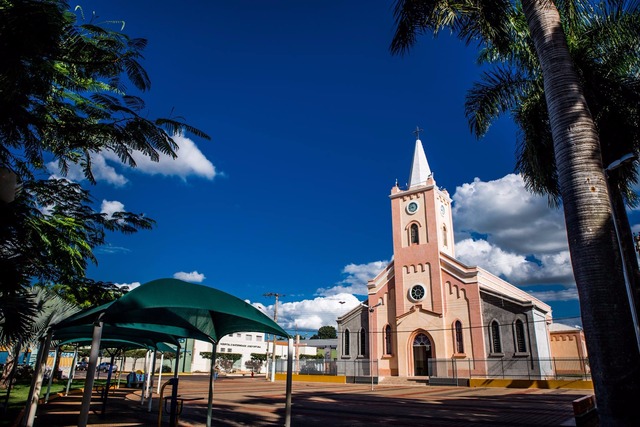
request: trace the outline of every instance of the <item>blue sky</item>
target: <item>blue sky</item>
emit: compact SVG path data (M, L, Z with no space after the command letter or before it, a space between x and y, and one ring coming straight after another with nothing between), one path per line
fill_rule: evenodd
M177 161L141 162L136 170L121 165L107 154L96 159L98 184L90 187L97 206L106 212L123 209L148 215L157 221L156 229L128 236L109 234L108 245L97 250L99 265L89 269L90 278L133 285L164 277L177 277L209 285L260 305L271 314L274 302L263 293L283 293L278 317L285 328L306 331L327 324L365 298L366 283L392 256L389 191L396 181L407 182L415 140L412 132L417 125L424 129L421 139L438 185L447 189L454 200L457 258L498 274L549 303L562 323L578 324L579 309L569 261L562 212L547 208L545 199L527 194L518 176L513 176L516 130L508 117L500 120L480 142L471 135L463 111L465 93L482 71L475 65L475 49L445 35L435 39L426 35L407 56L391 56L388 49L393 30L392 2L275 1L191 2L98 0L80 2L87 20L95 10L97 22L123 20L127 35L149 39L143 64L151 77L152 90L144 95L150 117L177 115L211 135L212 142L185 135Z

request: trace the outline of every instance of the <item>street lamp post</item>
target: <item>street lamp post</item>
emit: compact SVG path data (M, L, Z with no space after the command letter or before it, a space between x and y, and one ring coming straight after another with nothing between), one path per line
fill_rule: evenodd
M276 354L276 336L277 335L273 334L272 353L272 366L270 382L275 382ZM263 295L267 297L275 296L274 315L274 322L278 323L277 322L277 315L278 301L279 297L284 297L284 294L274 293L267 293Z
M360 304L368 310L368 320L369 342L369 363L371 382L371 390L373 391L374 387L373 372L373 362L372 358L373 354L373 344L372 339L373 335L372 328L372 315L374 311L378 306L382 305L382 301L373 306L360 302Z
M619 253L622 263L623 276L628 300L632 317L633 325L639 353L640 351L640 326L639 324L628 271L627 262L623 251L622 242L618 225L618 219L616 213L615 204L611 196L611 188L609 182L609 172L618 168L626 163L635 161L637 158L634 154L630 153L611 163L608 167L604 169L607 188L609 195L609 199L611 206L612 218L618 246Z

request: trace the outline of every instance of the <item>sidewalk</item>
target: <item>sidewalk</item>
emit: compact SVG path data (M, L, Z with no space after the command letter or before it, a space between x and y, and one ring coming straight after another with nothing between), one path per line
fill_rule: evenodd
M476 425L493 426L561 426L574 425L572 401L589 393L578 390L553 390L419 386L375 386L372 392L370 385L313 383L293 383L292 426L366 426L384 424L396 426L418 426L423 425L448 427ZM240 378L222 378L215 382L213 413L213 426L268 426L283 425L285 406L285 382L270 383L263 378ZM101 416L101 405L96 401L92 406L89 418L89 426L157 426L158 408L155 394L151 414L140 403L140 389L118 389L110 395L105 414ZM194 376L180 379L180 394L199 396L203 399L185 403L179 426L205 426L208 382L207 376ZM76 426L79 414L81 395L55 398L39 408L35 426ZM162 425L168 425L168 416L164 415Z
M157 426L157 402L154 402L152 413L147 412L147 403L143 408L140 404L140 390L122 388L111 391L108 398L105 413L102 415L102 404L99 400L99 395L94 393L88 420L88 425L95 426ZM77 426L81 407L82 394L71 394L67 396L55 396L49 400L49 404L41 404L38 409L35 424L37 426Z

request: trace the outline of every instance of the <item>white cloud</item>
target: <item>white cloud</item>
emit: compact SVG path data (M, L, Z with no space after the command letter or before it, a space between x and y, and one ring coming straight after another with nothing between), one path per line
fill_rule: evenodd
M218 173L213 164L209 161L192 140L181 135L177 135L172 138L179 145L178 156L175 160L171 156L159 153L159 162L154 162L140 152L133 152L132 156L137 166L132 168L122 163L117 155L110 151L91 154L92 170L96 181L106 182L120 188L129 181L123 174L118 172L115 167L127 170L135 170L142 173L153 175L175 176L185 180L191 176L212 180ZM66 178L73 181L79 182L85 179L82 169L76 164L70 164ZM61 177L57 162L51 162L47 164L47 168L53 177Z
M343 268L342 273L347 277L330 288L321 288L316 291L317 298L291 302L280 300L278 307L278 323L287 330L316 331L323 326L336 326L337 317L344 315L358 305L360 300L356 295L367 295L367 282L385 268L389 261L375 261L370 263L360 264L349 264ZM274 305L265 306L259 303L252 304L273 318Z
M364 264L350 264L344 267L342 273L347 275L347 277L332 287L328 288L319 288L315 293L322 296L329 296L347 293L359 295L367 295L367 282L372 279L385 268L389 261L376 261Z
M535 195L527 191L520 175L509 174L501 179L485 182L477 178L473 182L457 187L453 197L454 203L453 211L456 234L459 240L468 237L472 232L488 236L489 241L508 252L524 254L553 253L567 249L567 239L564 219L562 210L548 207L547 198Z
M95 154L91 156L92 166L92 170L95 181L108 183L118 187L124 186L129 180L123 175L118 173L113 166L107 164L106 159L102 154ZM79 164L70 163L65 178L71 181L80 182L86 178ZM57 162L51 162L47 164L47 168L53 177L57 178L61 177Z
M120 287L127 287L129 291L130 291L140 286L142 284L139 282L134 282L130 283L116 283L113 285Z
M578 300L578 292L576 287L569 288L560 290L554 290L534 292L530 292L531 295L537 298L546 302L555 301L565 301Z
M103 200L101 206L101 213L106 213L108 218L112 218L113 214L117 212L123 212L124 210L124 204L118 201L111 201Z
M552 283L569 284L573 283L573 275L568 251L561 251L554 254L542 254L534 260L527 259L524 255L508 252L484 240L467 239L456 243L456 257L465 264L472 266L478 266L496 275L505 277L514 284L518 285Z
M127 253L131 250L125 247L113 246L109 244L105 244L107 245L100 246L93 251L96 253L108 254L123 253Z
M178 272L173 275L174 278L188 282L195 283L200 283L206 278L204 274L199 273L196 271L192 271L194 272Z
M134 152L132 155L137 165L135 169L141 172L153 175L157 174L167 176L175 176L185 179L190 176L194 176L204 178L211 180L215 177L217 173L214 166L203 154L192 140L183 136L178 135L173 137L179 148L177 152L178 157L174 159L168 155L160 153L158 162L153 161L139 152ZM112 160L118 160L114 153L108 153L107 157Z
M278 324L287 330L312 331L316 331L323 326L337 326L336 319L345 314L359 304L358 298L351 294L347 293L343 293L330 296L292 302L280 301L278 305ZM265 306L259 303L252 304L273 318L274 305Z
M528 192L520 175L509 174L501 179L485 182L477 178L472 182L458 187L453 197L454 203L453 211L456 234L456 257L466 264L473 266L477 265L517 285L554 283L569 285L574 283L562 210L548 207L546 197L534 195Z

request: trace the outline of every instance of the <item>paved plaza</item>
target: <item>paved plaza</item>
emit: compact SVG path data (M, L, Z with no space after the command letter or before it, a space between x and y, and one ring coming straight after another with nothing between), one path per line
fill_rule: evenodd
M342 384L293 382L292 426L366 426L386 424L390 426L552 426L573 425L572 401L590 393L578 390L556 390L489 388L442 387L420 385L375 385L373 392L369 384ZM270 383L263 378L235 377L223 377L215 381L213 426L270 426L283 425L285 408L285 382ZM104 415L100 415L101 406L96 400L89 418L89 426L158 426L158 396L154 394L153 409L150 413L140 405L140 389L118 389L111 395ZM179 421L180 426L205 426L208 378L205 374L180 377L180 395L203 398L186 403ZM39 408L36 426L77 426L81 395L65 397L57 397ZM163 415L163 425L168 425L168 415Z

